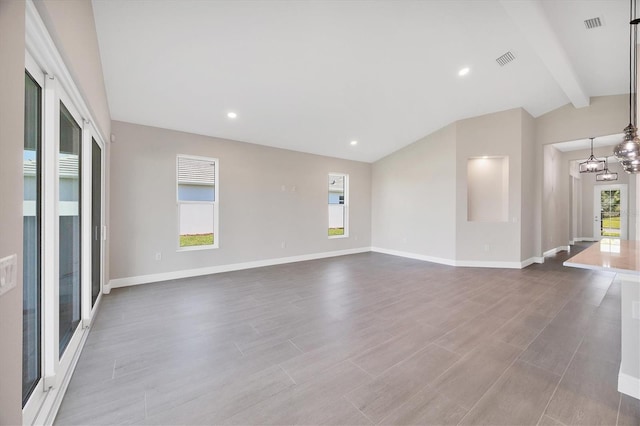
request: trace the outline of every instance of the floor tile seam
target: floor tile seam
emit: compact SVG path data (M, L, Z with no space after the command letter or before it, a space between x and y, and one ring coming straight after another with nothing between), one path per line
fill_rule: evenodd
M237 350L240 352L242 358L243 357L244 359L245 355L244 352L242 350L237 343L238 342L233 341L233 343Z
M460 425L464 420L473 410L484 398L496 385L502 378L506 373L515 363L519 359L516 356L513 361L503 370L499 376L475 402L468 410L466 414L461 418L457 425ZM462 407L466 409L466 407Z
M297 383L289 373L283 368L281 364L277 364L278 368L291 380L293 384L297 386L298 385Z
M518 357L518 361L524 363L537 369L543 370L543 371L552 375L558 378L558 382L559 382L562 376L544 367L535 364L527 360Z
M540 422L545 416L548 417L559 424L563 426L569 426L564 423L560 421L554 417L547 414L543 414L540 419L540 421L536 424L539 425L540 425Z
M288 340L287 338L287 342L289 342L296 350L300 352L300 355L307 353L308 352L305 352L300 348L289 338Z
M458 403L446 395L437 391L432 385L428 383L421 387L418 391L407 398L398 406L393 409L378 422L377 425L385 424L385 420L393 414L397 412L406 405L415 397L420 393L427 389L431 390L437 394L437 396L446 400L457 407L465 411L467 410L458 404Z
M466 358L469 354L473 353L478 346L475 347L469 351L465 354L456 351L451 349L446 348L443 346L439 344L434 341L430 343L441 349L449 352L453 354L458 356L459 358L456 362L456 363L461 360Z
M352 358L350 358L346 360L353 365L361 371L365 373L369 378L374 379L378 377L367 371L363 368L354 362Z
M390 366L381 372L377 375L370 373L369 374L376 378L380 377L393 368L397 366L406 361L418 353L424 350L428 347L434 343L431 341L425 344L425 345L420 347L401 360ZM353 358L357 358L363 354L351 357L350 356L347 360L357 365L353 359ZM362 369L366 371L363 367L357 366ZM448 349L442 348L448 351Z
M435 342L456 331L458 331L458 329L462 329L462 327L475 320L480 316L485 314L485 310L479 314L465 321L460 324L432 341L435 343ZM445 348L440 345L437 345L445 349L446 349L455 353L458 353L450 349ZM431 326L435 328L439 328L437 327L431 324ZM427 325L430 325L428 322Z
M561 376L559 381L558 381L554 390L548 400L538 421L538 424L544 416L560 385L573 361L574 360L579 348L582 344L584 340L584 335L582 335L578 344L574 351L570 360L567 364ZM551 416L548 416L555 420L557 420Z
M554 315L543 329L543 330L550 325L550 324L559 314L567 305L572 299L568 299L570 300L565 301L562 306L555 315Z
M356 406L356 404L345 395L342 395L341 398L343 399L356 409L358 412L372 424L375 425L376 423L368 416L361 410Z
M538 333L524 350L517 348L522 351L516 356L514 358L512 362L504 369L500 375L491 385L480 397L468 410L466 414L462 417L458 423L459 426L464 420L488 393L499 383L502 378L506 373L520 358L520 357L540 335L546 327L542 328ZM547 407L545 407L540 418L544 415ZM556 389L559 384L561 380L561 378L556 385Z
M506 320L501 326L496 329L490 334L486 337L492 337L500 330L508 325L512 322L525 311L526 311L527 307L525 306L512 317L511 318ZM503 342L508 344L510 344L507 342ZM515 345L510 345L513 346Z
M387 344L393 340L406 336L408 332L398 335L394 335L389 333L390 337L387 339L371 347L366 348L363 352L356 355L349 356L345 359L357 358L366 354L383 345ZM428 343L419 350L421 350L433 342L426 342ZM388 332L382 331L384 334ZM398 363L394 364L395 365Z

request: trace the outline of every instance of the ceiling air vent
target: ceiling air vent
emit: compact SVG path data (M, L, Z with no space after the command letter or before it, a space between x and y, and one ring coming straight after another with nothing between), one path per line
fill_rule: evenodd
M601 19L599 17L595 17L595 18L588 19L584 21L584 22L586 29L591 29L601 27L602 25Z
M500 66L504 66L509 63L516 59L515 58L514 54L510 51L509 51L497 58L496 61Z

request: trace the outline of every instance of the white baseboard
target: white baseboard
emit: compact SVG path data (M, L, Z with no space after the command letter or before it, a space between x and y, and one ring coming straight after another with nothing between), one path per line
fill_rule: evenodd
M640 400L640 378L634 377L621 372L619 372L618 383L618 391L625 394L633 397Z
M566 246L559 246L555 248L548 250L543 253L543 256L546 257L554 255L559 252L564 251L569 251L569 247L568 245Z
M521 268L524 268L534 263L543 264L544 262L544 257L533 257L521 262Z
M592 237L577 237L571 240L570 241L570 245L572 245L576 243L577 242L582 242L586 241L591 242L595 242L596 240Z
M419 260L452 266L463 267L501 268L512 269L521 269L534 263L544 263L544 258L537 257L533 257L524 261L516 262L494 261L469 261L450 259L418 254L414 253L387 249L376 247L372 247L370 251L386 254Z
M375 247L371 247L371 251L379 253L392 255L401 257L430 262L452 266L457 266L455 260L451 259L430 256L424 255L408 252L400 251Z
M310 254L238 263L185 270L184 270L130 277L111 279L105 287L104 292L108 294L113 288L117 288L156 282L207 275L268 266L312 260L367 252L371 251L370 247L359 248Z
M456 262L455 266L464 267L490 268L518 269L522 269L525 262L511 261L468 261L460 260ZM526 265L527 267L530 263Z

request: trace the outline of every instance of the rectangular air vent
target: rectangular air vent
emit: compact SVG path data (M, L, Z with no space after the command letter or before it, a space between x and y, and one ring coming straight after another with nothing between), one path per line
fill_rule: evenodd
M590 29L597 28L602 26L602 23L599 17L595 17L597 18L593 18L585 20L584 22L586 29Z
M500 66L504 66L509 63L516 59L515 58L514 54L510 51L509 51L497 58L496 61Z

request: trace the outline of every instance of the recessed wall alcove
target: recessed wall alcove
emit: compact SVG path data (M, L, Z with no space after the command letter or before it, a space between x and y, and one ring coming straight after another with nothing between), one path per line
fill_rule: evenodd
M484 157L480 158L469 158L467 162L467 220L474 222L508 222L509 166L508 157Z

